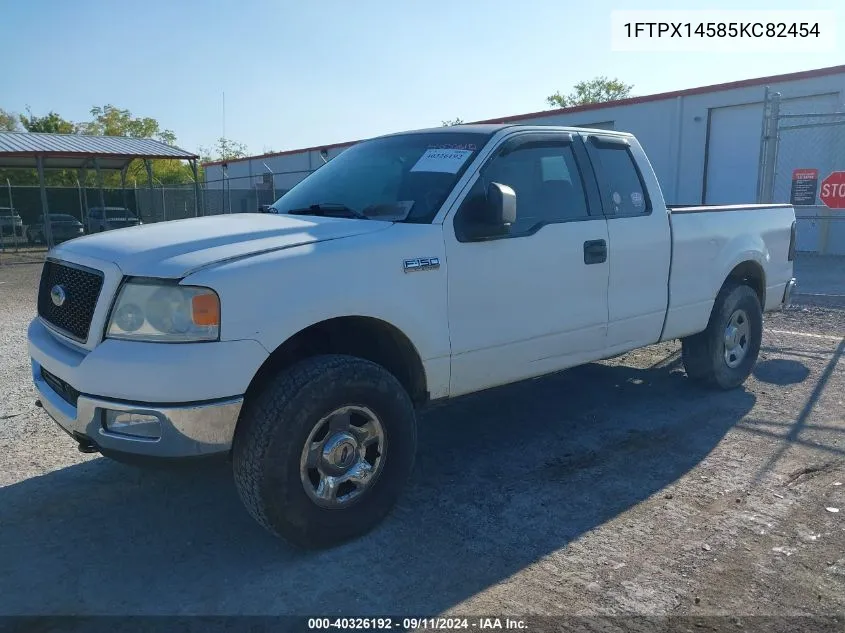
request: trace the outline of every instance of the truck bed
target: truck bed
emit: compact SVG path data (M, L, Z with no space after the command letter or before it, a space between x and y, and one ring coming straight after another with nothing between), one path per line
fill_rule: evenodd
M739 263L749 260L756 262L763 274L764 310L770 310L780 305L784 290L792 275L791 266L788 255L792 225L795 219L793 206L786 204L751 204L747 205L710 205L668 206L672 241L672 249L669 282L669 305L662 339L666 340L692 334L705 329L716 296L722 283Z

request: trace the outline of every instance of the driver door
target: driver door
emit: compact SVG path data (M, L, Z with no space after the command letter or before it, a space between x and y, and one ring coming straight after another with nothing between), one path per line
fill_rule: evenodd
M452 351L450 395L458 395L537 376L600 358L605 348L608 320L608 299L607 224L597 200L598 192L591 174L586 168L586 153L580 137L561 132L527 133L509 136L482 168L457 211L446 218L444 225L448 270L448 312ZM483 204L490 181L510 186L516 194L516 221L501 235L476 241L465 236L462 226L475 212L472 205Z

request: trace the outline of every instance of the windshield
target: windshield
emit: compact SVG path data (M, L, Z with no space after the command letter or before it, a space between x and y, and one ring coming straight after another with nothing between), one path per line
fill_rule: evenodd
M490 134L454 132L414 133L386 137L363 142L348 149L300 182L270 207L276 213L354 217L423 223L431 221L457 181L489 138Z
M51 221L56 222L78 222L77 218L67 214L50 214Z

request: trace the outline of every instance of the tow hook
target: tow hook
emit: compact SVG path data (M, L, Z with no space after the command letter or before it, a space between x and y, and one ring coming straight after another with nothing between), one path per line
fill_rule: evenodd
M78 443L77 447L80 452L86 454L96 453L100 451L93 442L89 439L81 434L73 433L73 437Z
M95 445L89 442L79 441L77 449L78 448L79 452L86 454L96 453L99 452Z

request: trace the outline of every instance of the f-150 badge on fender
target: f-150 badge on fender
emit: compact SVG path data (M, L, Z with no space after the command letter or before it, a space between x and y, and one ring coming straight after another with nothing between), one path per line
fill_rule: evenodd
M411 272L439 269L440 265L439 257L428 257L426 258L417 258L404 260L404 272L408 273Z

